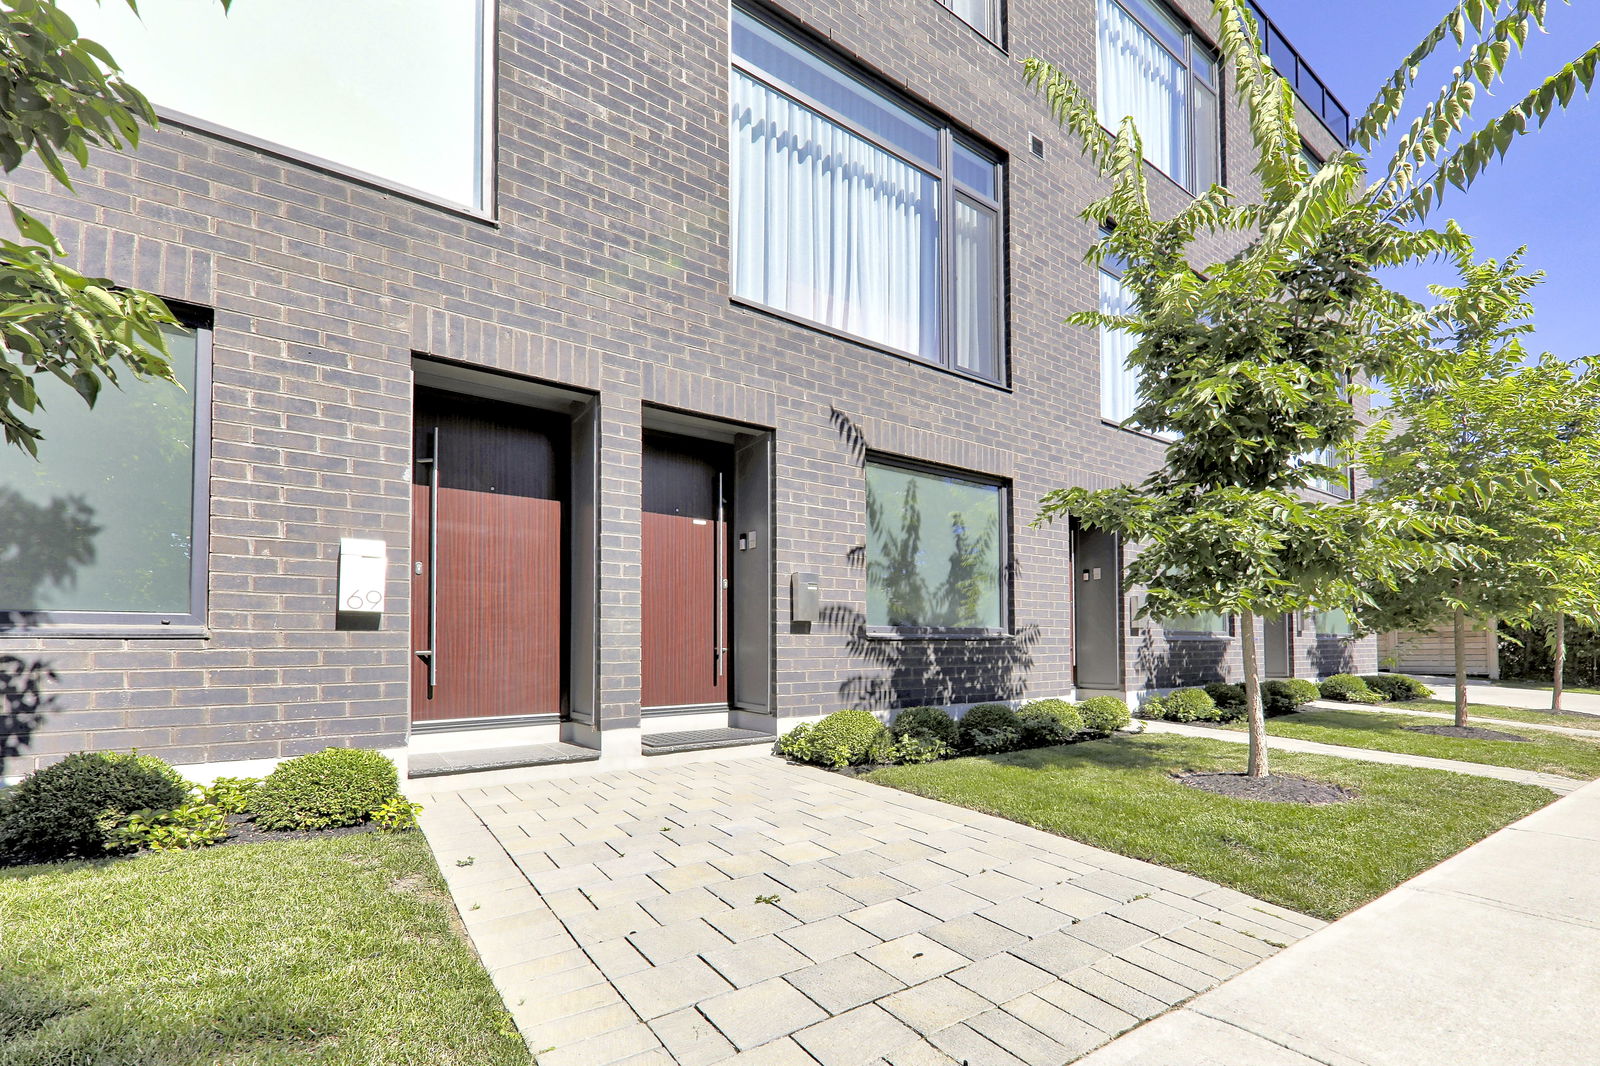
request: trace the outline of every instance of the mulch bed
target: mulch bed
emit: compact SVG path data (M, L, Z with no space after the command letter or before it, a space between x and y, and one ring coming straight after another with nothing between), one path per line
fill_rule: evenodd
M1253 777L1237 773L1191 773L1173 775L1181 784L1204 791L1233 798L1285 803L1321 805L1343 802L1356 798L1356 792L1335 785L1291 775L1276 775Z
M326 837L361 834L379 831L379 827L371 821L352 826L315 830L283 831L272 831L256 828L251 815L227 815L228 836L213 846L319 839Z
M1516 742L1531 742L1531 738L1495 730L1472 726L1438 725L1401 727L1406 731L1456 738Z

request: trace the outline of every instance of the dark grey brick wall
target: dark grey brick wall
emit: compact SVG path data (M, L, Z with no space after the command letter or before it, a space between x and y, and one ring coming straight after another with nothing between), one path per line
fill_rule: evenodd
M1066 484L1106 484L1141 475L1160 459L1157 443L1100 422L1096 337L1061 320L1096 301L1096 277L1080 260L1093 229L1076 218L1097 182L1019 76L1022 56L1043 54L1093 84L1093 0L1010 0L1009 53L990 44L933 0L786 0L785 10L817 35L1008 156L1010 388L983 385L738 306L728 300L727 2L713 0L506 0L500 18L496 219L470 218L175 125L161 130L135 156L97 155L75 198L53 191L35 170L12 175L12 194L53 221L80 268L215 310L209 636L183 639L0 636L0 655L51 668L42 720L14 733L1 774L16 774L77 747L139 747L182 761L279 757L342 741L388 747L404 742L409 708L409 393L413 352L468 363L597 393L602 471L599 552L599 717L603 728L639 719L639 447L645 406L660 405L767 427L775 433L775 702L781 716L810 715L853 703L875 706L1059 693L1071 687L1068 530L1029 526L1042 492ZM866 641L859 630L866 581L851 552L865 544L864 476L853 445L998 476L1013 483L1013 638L979 643ZM388 613L375 633L334 630L337 542L344 535L385 537L393 559ZM787 579L798 569L821 574L828 621L801 634L787 624ZM1247 159L1243 119L1230 105L1225 120L1229 160ZM1179 188L1151 174L1164 210L1184 202ZM1028 154L1029 132L1045 139L1047 161ZM1230 162L1229 178L1247 186L1246 166ZM1201 0L1179 5L1203 18Z

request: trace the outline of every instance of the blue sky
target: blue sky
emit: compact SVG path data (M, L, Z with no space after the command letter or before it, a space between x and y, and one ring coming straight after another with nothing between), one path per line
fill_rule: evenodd
M1533 351L1550 350L1570 359L1600 352L1600 96L1599 80L1593 97L1576 97L1570 109L1553 117L1544 129L1524 138L1464 195L1453 189L1430 220L1438 224L1454 216L1475 239L1479 254L1499 258L1527 244L1527 265L1547 273L1547 281L1533 292L1537 334L1526 342ZM1360 114L1402 58L1452 6L1449 0L1262 0L1264 9L1354 117ZM1573 7L1551 0L1546 35L1530 37L1528 50L1508 65L1506 82L1474 107L1480 121L1498 114L1546 76L1600 38L1600 8L1580 2ZM1454 40L1445 49L1452 57L1428 67L1418 84L1423 91L1411 99L1419 106L1434 96L1454 64ZM1426 281L1448 281L1453 273L1446 267L1423 279L1399 282L1404 290L1421 297Z

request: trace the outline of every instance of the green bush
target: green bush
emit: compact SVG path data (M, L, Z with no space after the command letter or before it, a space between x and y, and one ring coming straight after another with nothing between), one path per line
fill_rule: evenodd
M220 807L228 814L243 814L248 810L250 797L261 784L261 778L244 778L220 777L208 785L200 786L196 791L200 802Z
M142 849L157 851L184 850L215 845L227 837L226 811L221 806L203 802L191 802L170 810L140 810L122 817L111 817L106 820L105 837L107 851L130 851Z
M1219 711L1243 711L1246 707L1246 692L1242 685L1221 682L1204 685L1204 692L1210 697Z
M371 816L372 822L385 832L395 832L417 828L417 816L423 809L421 805L407 801L403 796L397 795L373 810Z
M838 768L869 762L889 744L888 732L873 714L864 710L842 710L833 713L814 724L802 724L780 738L778 746L781 753L797 761Z
M1369 704L1382 702L1384 697L1373 691L1362 678L1349 674L1335 674L1321 681L1318 686L1320 694L1325 699L1356 703Z
M1203 721L1216 719L1217 707L1211 696L1199 688L1177 689L1168 695L1155 697L1145 702L1140 709L1141 717L1184 723L1199 720Z
M978 754L993 754L1017 749L1022 741L1022 728L1015 711L1008 705L1000 703L984 703L969 708L959 721L959 745L962 751Z
M1030 701L1019 711L1019 720L1041 713L1050 715L1058 721L1068 740L1072 739L1084 731L1083 718L1076 706L1067 700L1056 698L1047 698Z
M952 749L958 744L958 727L954 718L944 708L931 706L907 708L899 711L889 728L895 739L911 736L940 742Z
M1261 687L1264 715L1270 717L1294 713L1298 708L1320 697L1320 692L1316 683L1300 679L1276 679L1265 682Z
M152 756L107 752L80 752L39 770L0 795L0 853L25 861L51 861L104 854L106 847L105 829L123 816L138 810L169 810L185 803L191 788L167 763Z
M949 757L954 751L952 746L938 739L912 734L907 734L875 747L873 761L885 765L926 763Z
M366 821L374 811L399 795L397 772L392 761L372 749L332 748L281 762L248 798L248 809L258 827L269 830L311 830L353 825Z
M1107 696L1097 696L1079 703L1076 708L1084 724L1084 732L1092 736L1107 736L1128 725L1132 718L1125 702L1117 697Z
M1371 675L1362 675L1361 679L1370 689L1389 701L1403 701L1433 698L1433 689L1418 679L1405 674L1386 673Z

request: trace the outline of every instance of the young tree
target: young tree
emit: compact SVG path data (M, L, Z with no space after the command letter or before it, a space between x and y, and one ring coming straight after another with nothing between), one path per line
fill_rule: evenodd
M1466 726L1468 714L1465 645L1468 618L1526 618L1542 603L1566 603L1577 560L1558 557L1552 549L1563 542L1562 524L1571 508L1553 474L1567 401L1560 393L1566 378L1553 359L1528 368L1521 337L1531 329L1527 294L1542 276L1520 272L1519 255L1501 263L1460 261L1461 285L1431 289L1443 301L1427 315L1430 333L1415 358L1397 366L1389 381L1391 400L1360 446L1360 460L1372 481L1369 498L1455 524L1456 556L1427 567L1397 587L1375 590L1360 615L1368 628L1418 629L1449 622L1454 634L1456 726Z
M0 430L6 443L36 455L41 434L26 419L40 407L34 379L47 374L68 383L91 407L104 383L117 383L119 371L174 381L160 327L175 320L160 299L148 293L117 287L107 279L86 277L65 265L66 251L44 223L18 206L7 191L0 192L17 231L18 240L0 238ZM146 98L117 75L118 67L103 47L79 36L76 25L53 0L3 0L0 4L0 63L5 91L0 92L0 166L7 174L36 159L56 183L72 191L68 161L87 166L91 149L130 150L138 145L142 125L154 127L157 117Z
M1458 228L1420 228L1447 182L1465 189L1498 151L1592 82L1600 44L1557 72L1541 89L1470 137L1463 132L1479 87L1493 84L1511 51L1544 16L1543 0L1468 0L1454 9L1405 60L1353 131L1355 150L1335 153L1313 174L1302 160L1290 86L1271 69L1244 0L1214 0L1225 60L1248 116L1261 198L1247 204L1215 185L1169 220L1155 219L1148 199L1140 138L1130 118L1108 135L1089 97L1061 71L1034 57L1024 71L1111 183L1110 192L1082 213L1093 225L1113 227L1089 252L1091 261L1118 256L1134 303L1129 315L1077 312L1072 323L1130 331L1136 340L1128 361L1137 373L1141 398L1130 421L1171 437L1163 467L1139 485L1099 491L1059 490L1045 497L1038 522L1069 515L1143 545L1126 576L1149 590L1146 613L1161 617L1213 611L1240 615L1250 731L1250 774L1268 774L1254 623L1257 614L1360 603L1370 586L1391 587L1451 544L1434 544L1428 518L1399 507L1308 502L1300 491L1333 471L1303 459L1309 452L1350 450L1358 423L1348 395L1413 347L1421 321L1414 307L1375 279L1375 270L1439 253L1468 254L1470 244ZM1395 123L1424 60L1451 35L1468 55L1435 100L1421 109L1380 179L1367 185L1364 157ZM1225 233L1244 249L1221 262L1190 261L1199 235Z

